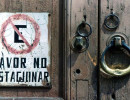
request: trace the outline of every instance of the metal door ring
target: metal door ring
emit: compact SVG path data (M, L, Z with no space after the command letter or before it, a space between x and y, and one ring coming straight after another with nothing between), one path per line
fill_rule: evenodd
M79 35L83 37L89 37L87 36L91 35L92 31L91 25L85 22L83 22L78 26L77 31L78 35Z
M114 30L114 29L117 29L118 26L119 26L119 22L120 22L119 17L116 15L115 14L109 14L108 16L106 16L104 21L104 25L107 29ZM113 26L112 24L114 24ZM112 25L112 26L111 26Z

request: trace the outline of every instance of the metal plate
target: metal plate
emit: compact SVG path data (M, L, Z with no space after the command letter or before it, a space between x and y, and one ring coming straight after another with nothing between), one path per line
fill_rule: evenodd
M49 18L48 17L49 13L0 13L0 28L1 26L0 35L0 40L1 38L0 45L0 72L0 86L45 86L50 83L50 78L48 70L50 65L50 35L48 31L48 22Z

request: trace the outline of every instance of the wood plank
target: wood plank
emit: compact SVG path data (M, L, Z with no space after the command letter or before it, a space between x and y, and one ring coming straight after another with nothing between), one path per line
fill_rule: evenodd
M89 91L88 82L89 81L77 80L76 85L77 85L77 89L76 93L77 91L76 96L77 96L76 99L79 100L88 100L89 99L88 95L86 91Z
M130 6L130 1L128 0L101 0L101 13L100 17L101 21L100 26L101 31L100 36L101 34L100 41L100 49L101 53L103 52L106 47L106 43L108 38L112 35L117 34L125 34L128 40L129 41L126 41L130 43L130 20L129 22L130 14L130 10L129 12ZM113 78L107 79L101 76L100 77L100 93L101 100L129 100L130 96L129 94L130 92L130 86L129 75L119 78ZM130 64L129 60L130 56L125 54L124 52L118 51L114 51L113 49L113 52L111 51L106 54L106 61L110 68L111 67L116 67L116 65L120 65L125 68ZM111 9L113 9L113 12L118 16L120 20L120 24L118 28L117 29L113 31L109 31L106 29L105 29L103 25L105 16L106 16L111 13L110 12Z
M90 91L85 90L86 94L90 100L92 99L96 99L97 97L97 66L96 68L97 62L97 57L98 35L98 1L96 0L75 0L69 0L68 4L67 5L68 9L67 16L68 20L67 21L67 29L68 27L67 34L67 38L70 39L66 41L68 41L71 40L74 36L78 26L83 20L84 22L84 16L85 14L87 18L86 20L92 27L93 31L91 36L89 38L89 46L88 50L82 53L76 53L72 51L68 48L67 49L69 53L66 54L68 54L67 67L70 71L72 73L68 73L68 78L70 75L70 79L69 77L71 83L70 84L70 99L67 100L76 100L76 80L80 79L81 80L88 80L89 86L88 84L89 90ZM78 74L77 75L76 70L80 70L80 73ZM67 42L67 45L69 45L69 42Z

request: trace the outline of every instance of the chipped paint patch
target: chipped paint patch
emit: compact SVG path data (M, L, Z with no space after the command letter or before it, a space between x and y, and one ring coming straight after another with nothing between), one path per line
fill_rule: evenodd
M91 56L88 50L87 52L88 56L94 66L96 66L97 65L93 58Z

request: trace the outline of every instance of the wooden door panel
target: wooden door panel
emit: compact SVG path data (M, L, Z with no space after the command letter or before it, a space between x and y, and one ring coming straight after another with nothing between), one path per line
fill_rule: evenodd
M109 37L113 35L120 34L122 34L126 36L127 43L130 47L129 43L130 41L130 31L129 33L130 28L129 26L130 24L129 19L130 15L129 11L130 7L129 8L130 3L129 0L101 0L101 10L100 21L101 19L100 28L101 29L100 36L100 49L101 53L103 52L106 47L106 43ZM105 77L100 76L100 94L101 100L129 100L130 96L129 97L130 90L130 86L129 75L125 76L116 78L109 78L109 79ZM120 52L116 54L117 51L113 52L115 53L109 52L106 56L106 60L108 65L109 64L111 68L113 64L113 67L119 64L123 67L123 66L126 67L130 64L129 60L129 56L126 56L123 51L121 54ZM111 31L104 28L104 20L106 16L110 14L111 9L113 9L113 13L117 15L119 17L120 21L119 27L115 30Z
M66 49L67 53L66 59L67 73L68 73L67 80L71 81L69 82L71 83L67 82L68 88L68 100L80 100L93 99L95 100L97 97L97 57L98 50L97 52L98 40L98 1L96 0L80 0L82 1L76 0L67 0L67 20L67 27L66 25L67 33L66 31L67 36L66 39L68 42L66 43L67 45ZM89 45L88 50L82 53L76 53L71 50L70 51L69 42L75 35L78 25L82 23L83 20L84 22L84 17L86 17L86 22L90 24L92 27L92 33L89 37Z

